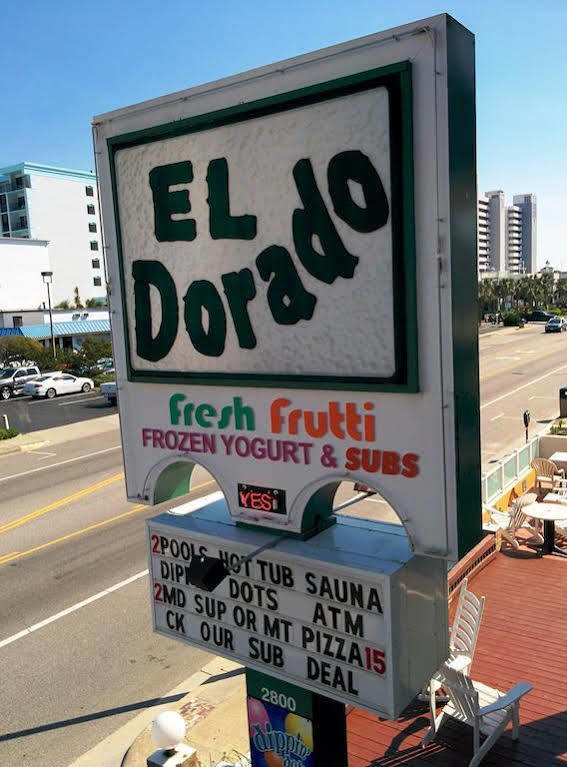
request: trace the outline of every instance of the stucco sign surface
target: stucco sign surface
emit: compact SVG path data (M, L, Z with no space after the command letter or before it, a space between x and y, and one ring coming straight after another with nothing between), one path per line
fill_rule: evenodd
M273 113L120 150L114 158L131 365L135 372L296 375L361 377L387 380L396 377L393 225L391 176L401 169L392 165L389 90L383 86Z

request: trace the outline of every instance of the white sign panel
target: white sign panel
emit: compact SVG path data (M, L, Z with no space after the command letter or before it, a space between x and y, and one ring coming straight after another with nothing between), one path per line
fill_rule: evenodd
M112 313L112 325L128 498L153 504L187 492L193 464L205 466L223 491L233 519L306 534L331 514L333 494L342 480L356 481L376 489L397 511L415 552L457 560L480 536L480 474L476 292L474 124L474 39L457 22L443 15L96 118L94 125L103 206Z
M310 542L283 541L274 549L259 553L246 563L238 563L270 539L264 534L238 530L228 523L224 502L220 501L180 518L165 514L147 521L154 628L159 633L185 641L322 694L391 717L398 714L444 658L447 651L446 614L445 571L441 560L411 557L403 536L386 533L378 525L352 521L340 524ZM202 554L222 559L228 566L237 566L211 594L190 584L189 566L193 558ZM427 588L414 589L418 577ZM387 559L375 556L380 548Z
M144 327L130 320L128 339L133 370L184 374L196 372L347 376L389 379L397 372L395 359L390 130L388 89L384 86L337 98L124 149L116 152L115 167L127 315L131 320L147 309L154 339L165 322L164 313L176 313L177 329L160 343L141 337ZM162 290L162 302L154 280Z

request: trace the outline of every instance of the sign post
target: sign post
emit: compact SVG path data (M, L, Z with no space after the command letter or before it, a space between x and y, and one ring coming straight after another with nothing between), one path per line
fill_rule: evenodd
M239 660L248 667L252 753L274 767L287 764L270 733L288 733L303 754L310 736L312 764L345 762L343 705L357 705L388 717L395 717L447 656L446 568L480 540L481 522L477 326L474 37L451 17L442 15L95 118L94 135L103 207L127 494L131 501L155 504L188 494L198 465L212 474L220 492L147 522L154 628L158 632ZM343 481L374 490L398 514L400 526L335 515L334 497ZM319 738L322 707L330 710L337 738L331 758Z

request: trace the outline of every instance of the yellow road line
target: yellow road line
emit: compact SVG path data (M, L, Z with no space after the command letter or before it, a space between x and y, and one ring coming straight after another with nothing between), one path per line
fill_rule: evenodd
M52 540L29 549L22 552L14 552L6 555L0 556L0 565L8 563L15 560L52 546L56 544L73 538L109 524L120 519L127 517L144 509L150 508L144 504L137 504L132 509L110 518ZM214 484L215 480L210 480L194 487L189 495L198 490L209 485Z
M74 493L68 496L28 514L0 526L0 534L14 529L47 513L93 493L118 481L125 475L121 472L117 474Z

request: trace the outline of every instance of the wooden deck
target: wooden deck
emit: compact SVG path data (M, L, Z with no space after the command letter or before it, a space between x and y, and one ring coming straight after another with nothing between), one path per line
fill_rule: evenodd
M535 688L522 699L520 710L521 727L519 741L513 742L507 731L483 760L482 765L504 767L545 767L553 765L567 765L567 559L551 556L539 558L526 551L514 556L500 553L468 583L469 590L487 597L471 677L504 691L520 681L529 681ZM456 722L445 723L435 741L424 750L419 744L430 723L426 704L415 701L397 721L386 721L364 711L353 709L347 717L349 760L349 767L397 767L403 765L421 765L431 767L465 767L472 757L472 729Z

